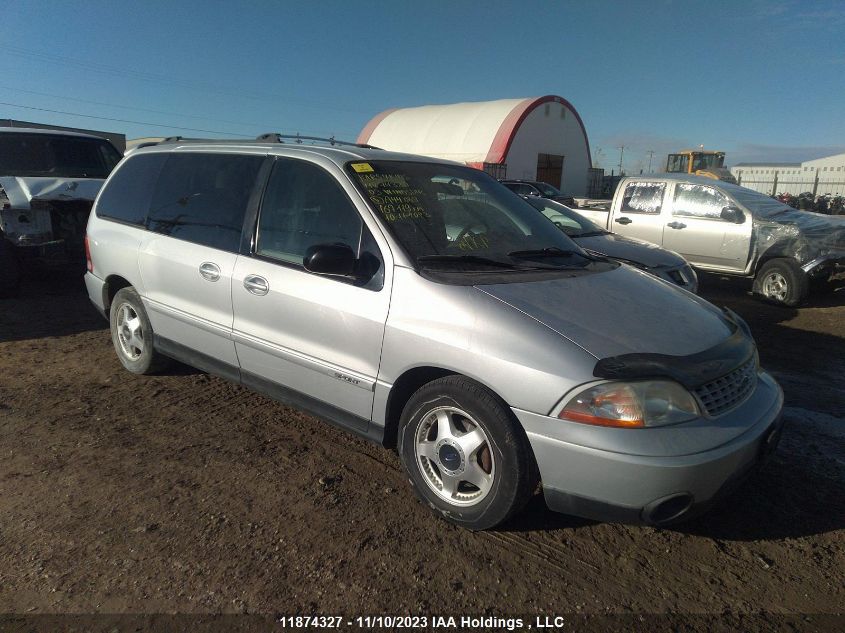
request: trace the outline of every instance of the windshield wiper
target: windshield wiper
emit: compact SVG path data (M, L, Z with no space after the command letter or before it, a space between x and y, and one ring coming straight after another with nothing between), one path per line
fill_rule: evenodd
M503 261L475 255L424 255L417 257L417 263L461 263L480 264L511 269L520 269L521 267L511 262Z
M519 264L512 262L505 261L474 255L425 255L417 257L417 262L421 264L432 263L478 264L513 271L522 271L559 270L560 266L530 265Z
M576 253L572 250L564 250L558 247L548 247L541 249L516 250L506 253L510 257L523 257L527 258L546 257L568 257Z
M596 230L592 231L588 231L577 233L567 234L568 237L573 238L578 238L598 236L602 235L609 234L609 232L604 230Z

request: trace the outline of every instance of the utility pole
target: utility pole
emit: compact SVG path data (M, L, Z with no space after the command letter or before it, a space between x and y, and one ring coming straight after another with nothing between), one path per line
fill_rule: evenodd
M649 150L646 152L649 156L648 169L648 174L652 173L651 169L652 165L652 158L655 152L653 150Z
M622 176L623 174L623 165L624 145L623 145L619 147L620 151L619 171L619 175Z

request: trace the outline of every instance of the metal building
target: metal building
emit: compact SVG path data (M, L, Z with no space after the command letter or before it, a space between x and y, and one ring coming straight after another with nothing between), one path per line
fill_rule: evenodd
M808 191L816 195L828 194L837 195L845 195L845 153L798 163L740 163L732 167L730 171L741 185L769 195L780 193L789 193L795 195Z
M386 110L369 121L358 137L358 142L370 144L388 150L412 153L460 162L485 171L498 178L538 180L548 183L571 195L582 196L587 193L591 157L587 134L581 117L572 105L561 96L549 95L543 97L436 105Z

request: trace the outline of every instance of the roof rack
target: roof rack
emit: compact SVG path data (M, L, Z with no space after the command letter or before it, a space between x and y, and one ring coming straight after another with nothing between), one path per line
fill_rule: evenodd
M302 144L306 142L322 142L327 143L333 146L337 145L350 146L369 149L382 149L371 145L345 141L336 139L334 136L328 137L303 136L299 134L293 135L285 135L278 133L265 133L256 137L256 141L284 143L287 141L292 141L297 144Z
M256 143L278 143L283 144L291 142L295 144L305 144L324 143L334 146L348 146L366 149L382 149L371 145L339 140L333 136L328 138L310 136L294 135L286 135L278 133L264 133L252 139L212 139L190 138L179 136L172 136L156 142L144 142L138 147L170 143L214 143L233 144Z

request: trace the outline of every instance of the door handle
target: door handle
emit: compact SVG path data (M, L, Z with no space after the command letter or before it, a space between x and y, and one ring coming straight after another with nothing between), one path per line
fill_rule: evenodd
M624 216L616 219L615 218L615 222L625 225L632 223L632 220L629 218Z
M673 229L681 229L686 228L686 224L680 222L674 221L669 223L668 222L667 226Z
M248 275L244 278L243 285L247 291L255 295L261 296L266 295L269 291L269 284L265 278L257 275Z
M205 279L212 282L219 280L220 276L220 270L219 266L211 262L204 262L199 267L199 274Z

